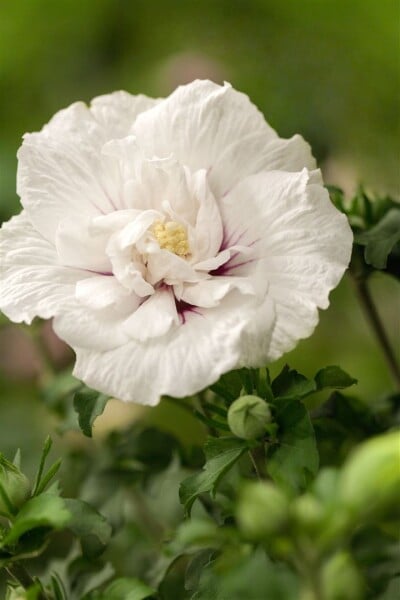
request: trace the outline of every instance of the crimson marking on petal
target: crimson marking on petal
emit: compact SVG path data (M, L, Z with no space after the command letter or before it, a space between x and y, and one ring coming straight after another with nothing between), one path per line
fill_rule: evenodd
M229 264L234 257L233 256L230 260L216 269L209 272L210 275L215 276L223 276L231 273L235 269L242 266L255 262L259 259L255 258L252 258L242 262L234 264Z
M220 251L222 251L228 249L232 246L237 245L238 243L243 237L247 232L247 230L242 231L236 238L234 242L232 242L232 240L238 232L234 232L228 235L224 226L223 231L223 239L221 244Z
M177 300L175 297L175 302L178 315L179 315L180 321L182 325L186 323L186 314L189 313L196 314L200 316L203 316L198 307L190 304L182 300Z
M85 269L81 268L80 270L91 273L104 276L114 276L114 273L112 272L105 272L89 269Z

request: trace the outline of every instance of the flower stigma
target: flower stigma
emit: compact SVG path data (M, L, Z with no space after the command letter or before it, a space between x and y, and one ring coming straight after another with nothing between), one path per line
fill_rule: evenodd
M161 249L167 250L181 257L187 257L190 253L190 249L186 230L183 225L175 221L167 221L164 223L159 220L152 225L152 231Z

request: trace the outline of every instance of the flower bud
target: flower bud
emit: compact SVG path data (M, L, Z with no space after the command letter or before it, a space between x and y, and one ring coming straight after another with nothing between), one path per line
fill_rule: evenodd
M300 529L304 530L309 533L317 532L320 528L321 524L325 517L325 511L323 506L318 499L309 493L305 493L294 501L291 507L291 511L294 518Z
M327 600L341 600L351 597L351 600L362 600L364 597L364 583L362 577L350 555L346 552L338 552L323 566L321 575L322 591L323 598Z
M245 536L252 541L258 541L270 536L282 529L287 521L289 512L289 501L283 492L277 487L272 484L265 482L253 482L246 484L241 493L239 499L236 514L239 526Z
M28 497L30 493L30 483L26 476L12 463L7 460L4 456L0 454L0 514L7 516L11 516L11 508L19 509Z
M341 502L353 512L366 516L382 511L399 502L400 496L400 437L398 432L393 432L370 439L356 449L344 466L339 479L339 495Z
M254 439L262 436L265 432L265 427L271 420L271 413L268 404L259 397L251 395L246 395L239 398L233 402L228 411L228 423L231 430L237 437L245 439Z

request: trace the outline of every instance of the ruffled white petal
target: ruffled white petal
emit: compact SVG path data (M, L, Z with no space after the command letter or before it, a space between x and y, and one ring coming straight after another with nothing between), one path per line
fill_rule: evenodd
M212 167L230 144L253 133L262 133L266 140L271 140L277 137L275 131L269 127L260 111L252 104L247 96L235 90L228 84L220 86L210 81L196 81L180 87L156 107L138 116L134 128L138 141L148 157L157 156L168 156L172 153L179 161L193 170Z
M22 213L4 224L0 230L0 308L12 321L30 323L35 316L49 318L62 312L68 312L73 301L76 282L88 275L79 270L59 265L57 254L54 247L33 228L24 210Z
M128 300L129 292L118 282L114 276L95 275L97 276L81 280L76 285L75 296L78 302L94 310L102 309L110 306L117 305L124 300Z
M100 353L115 348L124 348L130 339L124 327L124 321L140 306L141 298L133 294L120 298L112 307L108 306L96 309L88 307L86 302L76 299L66 311L56 316L53 322L53 327L57 335L74 349L79 348L87 348ZM100 300L99 305L103 304Z
M142 404L154 405L158 403L162 394L181 397L193 394L216 381L220 375L235 367L238 363L240 355L240 340L243 329L253 314L243 303L241 299L237 300L231 294L222 307L207 310L203 313L191 312L185 313L185 324L172 329L162 337L143 342L132 341L123 347L102 353L78 349L76 351L77 360L73 374L91 386L125 401L132 401Z
M243 294L256 295L256 286L249 277L221 277L215 277L192 284L188 284L184 285L182 290L177 293L179 299L194 306L204 307L208 308L218 306L228 293L235 289L239 290Z
M18 153L18 165L17 190L34 226L49 240L53 240L55 232L60 221L66 218L77 218L81 215L94 216L125 208L120 178L120 165L115 158L102 152L102 148L108 141L129 135L137 115L156 105L158 101L142 96L132 96L125 91L94 98L90 109L82 102L78 102L58 112L40 133L27 134Z
M43 132L25 135L23 144L18 152L17 191L33 225L50 241L54 241L56 231L61 220L87 218L111 212L120 208L118 185L118 165L114 159L101 155L101 146L97 144L97 138L92 139L83 135L72 140L68 137L51 137Z
M170 289L160 289L141 304L139 308L124 322L124 327L129 336L139 341L143 342L149 339L164 336L174 324L179 326L180 320L177 311L174 296Z
M90 110L96 120L102 127L106 133L108 139L116 139L124 137L131 132L135 121L138 115L159 103L162 99L153 99L141 94L139 95L132 95L125 91L117 91L112 93L96 97L91 101Z
M318 322L318 308L328 308L330 291L338 284L349 263L352 244L352 233L346 218L334 208L330 201L328 193L321 185L311 183L308 171L298 173L272 172L252 176L239 183L225 199L222 208L228 228L241 238L241 243L255 243L259 259L253 263L254 274L259 278L264 278L268 283L267 297L273 301L276 319L268 350L257 362L258 364L276 359L293 348L297 341L310 335ZM242 223L244 211L252 217ZM243 268L235 269L235 274L242 274ZM253 340L257 343L258 335L255 331Z
M209 173L209 179L210 185L216 196L220 197L227 193L236 183L248 176L262 171L279 170L292 172L300 171L304 168L311 170L316 169L316 161L312 155L310 146L300 135L296 135L289 139L275 138L271 140L263 131L249 134L243 138L235 139L218 158Z
M97 230L93 230L92 225L93 219L83 217L80 219L66 219L60 222L56 231L55 244L60 264L100 273L110 273L112 269L110 260L106 253L106 247L108 240L107 232Z

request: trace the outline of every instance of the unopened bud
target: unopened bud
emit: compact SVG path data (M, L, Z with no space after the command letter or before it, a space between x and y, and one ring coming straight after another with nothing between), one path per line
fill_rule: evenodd
M399 503L400 497L400 436L398 432L392 432L370 439L357 448L346 463L339 478L339 495L341 502L351 510L365 516L371 515L384 510Z
M321 575L322 583L323 598L327 600L341 600L351 597L351 600L362 600L364 597L364 582L360 573L356 565L351 557L348 553L343 551L336 554L323 566Z
M251 395L247 395L239 398L233 402L228 411L228 423L231 430L237 437L244 439L255 439L262 436L265 432L266 425L271 422L271 413L268 404L262 399L256 396Z
M255 541L264 539L275 533L279 532L287 522L289 511L289 502L286 496L279 488L272 484L267 482L254 482L246 484L240 495L236 514L239 526L246 538Z
M12 463L0 454L0 514L10 517L14 510L16 510L21 507L28 497L30 493L30 483L26 476Z
M323 506L318 499L316 499L311 493L305 493L294 501L291 507L291 511L296 522L300 528L310 533L316 532L318 531L325 516L325 511Z

